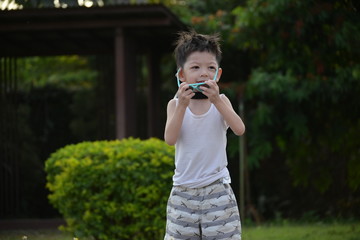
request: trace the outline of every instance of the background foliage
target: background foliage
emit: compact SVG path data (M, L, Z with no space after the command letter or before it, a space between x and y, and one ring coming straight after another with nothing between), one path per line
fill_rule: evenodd
M47 185L51 192L49 197L50 201L60 212L64 217L68 225L65 229L73 233L78 237L91 236L98 240L127 239L157 239L165 228L165 212L167 199L171 188L171 178L173 174L173 166L174 148L157 139L140 140L131 138L121 140L107 141L85 142L74 145L69 145L57 151L46 161Z

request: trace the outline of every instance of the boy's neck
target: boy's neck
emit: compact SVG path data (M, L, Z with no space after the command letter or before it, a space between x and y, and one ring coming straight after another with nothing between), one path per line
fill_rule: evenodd
M190 102L189 106L188 106L191 112L196 115L200 115L204 114L209 111L211 104L210 100L207 98L205 99L191 99Z

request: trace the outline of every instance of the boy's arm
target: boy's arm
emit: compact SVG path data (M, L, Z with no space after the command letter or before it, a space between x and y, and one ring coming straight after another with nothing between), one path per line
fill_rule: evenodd
M167 118L164 135L164 139L166 143L170 145L174 145L176 143L181 127L186 108L181 106L176 106L176 101L177 100L174 99L170 100L167 106Z
M188 84L182 83L178 91L178 104L175 99L170 100L167 107L167 118L164 135L164 139L167 144L171 145L175 145L179 135L183 120L186 108L189 104L191 97L195 94L188 88Z
M218 100L214 102L213 103L222 115L224 119L232 130L237 136L243 135L245 131L245 126L241 118L240 117L234 110L229 99L223 94L221 95L220 95Z
M208 81L205 83L207 83L209 87L208 88L202 87L200 88L204 91L203 92L215 106L222 115L224 119L229 126L235 134L239 136L243 134L245 131L245 126L242 120L234 110L229 99L223 94L219 96L219 89L216 82L214 81Z

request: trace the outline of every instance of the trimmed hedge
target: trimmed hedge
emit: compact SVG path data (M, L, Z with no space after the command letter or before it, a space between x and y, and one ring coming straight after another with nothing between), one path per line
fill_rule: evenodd
M144 140L130 138L121 140L89 142L85 142L74 145L69 145L54 152L46 162L45 167L47 174L47 187L50 191L49 199L51 204L58 209L67 222L67 226L61 228L79 237L90 236L98 240L131 239L147 240L152 239L157 239L164 233L166 217L166 204L172 183L174 147L168 146L165 142L155 138Z

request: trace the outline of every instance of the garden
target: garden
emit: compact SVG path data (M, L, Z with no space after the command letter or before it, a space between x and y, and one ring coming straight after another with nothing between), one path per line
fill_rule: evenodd
M242 208L242 240L356 240L360 239L360 50L360 19L358 3L354 0L319 0L245 0L241 1L191 0L159 0L147 2L164 4L185 24L202 33L219 33L222 40L223 59L221 63L223 75L219 84L243 118L246 126L246 135L240 139L229 131L228 137L228 156L234 191ZM17 114L23 140L20 147L26 160L19 164L24 171L22 178L26 180L23 189L27 196L22 200L23 216L34 217L36 211L28 206L38 201L38 195L46 195L45 201L36 204L37 209L45 210L40 215L49 214L53 217L61 217L68 223L59 230L36 229L32 230L0 231L0 240L41 240L45 239L64 240L163 239L166 202L169 194L174 165L174 148L157 138L143 139L131 137L119 140L101 139L102 130L97 127L101 119L96 115L99 84L94 64L98 60L93 56L66 56L22 58ZM171 55L161 60L161 109L160 118L165 121L166 103L177 90L174 74L176 67ZM136 90L139 94L139 102L145 102L147 69L141 66L140 83ZM38 121L33 119L42 102L47 102L47 116ZM33 190L34 185L43 186L40 194ZM57 136L57 145L51 145L53 136ZM38 169L32 176L26 169Z

